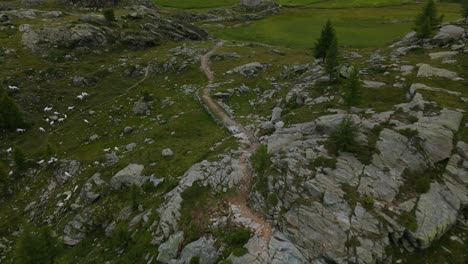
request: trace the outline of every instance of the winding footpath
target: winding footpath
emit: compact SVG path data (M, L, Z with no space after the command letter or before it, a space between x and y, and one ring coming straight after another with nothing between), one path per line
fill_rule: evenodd
M250 191L252 184L252 180L253 174L249 165L249 157L256 151L260 144L256 137L233 117L227 114L219 104L214 101L210 95L215 79L214 73L211 69L211 64L210 57L215 54L216 50L224 44L221 40L212 50L202 56L200 69L204 72L208 80L208 84L201 90L201 102L210 113L213 118L217 119L216 121L227 128L230 132L237 135L242 134L242 137L247 138L247 146L242 153L240 157L240 164L243 176L236 194L232 197L230 197L228 201L236 219L242 224L254 230L255 234L258 235L268 246L272 233L272 227L270 223L264 219L262 215L249 208L247 201L247 197Z

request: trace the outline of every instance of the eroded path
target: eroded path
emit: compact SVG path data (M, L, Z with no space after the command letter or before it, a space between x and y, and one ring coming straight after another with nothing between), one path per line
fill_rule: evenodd
M226 113L223 109L210 95L215 79L214 73L211 69L211 64L210 57L215 54L216 50L225 43L221 41L211 50L201 57L201 68L208 80L208 84L201 90L201 102L216 120L227 128L231 133L239 135L240 134L247 139L247 145L240 157L240 162L243 173L243 178L235 195L228 200L234 215L235 219L245 226L251 228L259 237L263 239L267 246L269 242L272 234L272 225L264 219L262 215L250 209L247 203L247 197L250 191L252 184L252 172L249 163L249 156L254 153L260 144L256 137L233 117Z

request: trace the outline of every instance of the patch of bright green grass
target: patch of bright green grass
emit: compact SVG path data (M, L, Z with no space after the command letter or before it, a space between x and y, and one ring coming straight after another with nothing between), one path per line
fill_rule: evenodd
M167 7L182 8L186 9L203 8L211 8L225 6L229 6L238 3L238 1L236 0L221 0L223 1L215 0L163 0L159 0L161 1L156 1L157 4L163 6Z
M279 3L285 6L308 6L328 8L340 8L361 7L373 7L392 6L406 4L415 2L412 0L280 0Z
M403 7L364 8L350 9L329 9L307 8L285 10L279 15L268 17L245 26L226 28L212 28L212 32L219 37L224 39L261 42L281 46L307 48L312 48L325 22L330 18L336 29L340 45L351 46L355 48L377 47L385 45L403 36L412 29L414 24L413 20L421 7L417 4ZM459 18L457 5L449 4L440 4L440 13L445 14L445 20L449 21Z

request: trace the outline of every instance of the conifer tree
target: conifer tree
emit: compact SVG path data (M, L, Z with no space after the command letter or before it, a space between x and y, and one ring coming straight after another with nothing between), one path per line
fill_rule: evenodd
M328 74L329 74L330 81L333 81L337 74L337 68L339 64L339 56L336 38L333 38L327 51L325 61L326 62L325 69L327 73Z
M45 226L40 228L26 227L21 235L18 239L16 243L15 256L15 263L26 264L52 264L56 259L59 255L61 251L60 243L58 242L57 238L53 237L49 227Z
M23 117L21 112L18 107L15 103L8 95L4 89L0 89L0 129L14 129L24 125Z
M423 8L420 14L417 15L415 29L419 38L425 38L430 37L433 31L434 27L441 23L441 17L438 17L437 12L436 4L435 4L434 0L428 0L428 1Z
M359 73L359 70L355 68L354 67L344 87L344 100L346 105L348 106L352 106L358 104L361 98L360 96L361 84Z
M329 48L332 43L333 39L336 39L336 34L334 29L330 20L328 20L323 28L321 32L321 35L317 41L314 50L314 56L319 59L325 59Z
M464 22L466 26L468 23L468 0L462 0L461 4L462 6L461 10L461 14L464 19Z

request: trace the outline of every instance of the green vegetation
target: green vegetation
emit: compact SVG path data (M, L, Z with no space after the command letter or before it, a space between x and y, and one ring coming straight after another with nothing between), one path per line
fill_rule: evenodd
M19 173L24 172L27 168L27 162L25 154L22 149L16 148L15 148L13 152L13 159L15 167L15 168Z
M116 21L116 19L115 14L113 9L105 9L104 11L103 9L103 14L106 21L108 22L112 22Z
M409 212L405 212L407 211L403 212L402 212L399 218L400 223L404 226L411 231L415 232L416 231L418 226L415 214L413 211Z
M414 129L408 128L404 129L402 129L398 131L401 134L409 139L412 139L418 136L418 131Z
M420 14L416 17L415 24L415 29L419 38L426 38L431 36L433 31L434 27L441 23L442 18L437 16L437 9L434 0L428 0Z
M234 225L228 225L228 226L215 230L215 234L219 241L226 245L222 254L226 259L231 253L237 256L242 256L246 254L248 250L244 246L252 236L252 232L248 229Z
M159 5L168 7L181 8L189 9L200 8L211 8L225 6L234 5L232 4L236 4L239 2L236 0L221 0L223 1L215 0L188 0L190 1L182 0L176 0L178 1L170 0L162 0L157 2Z
M357 144L355 140L357 135L358 129L350 117L345 117L338 127L336 131L331 135L330 140L331 145L334 147L334 150L339 151L349 152L354 150Z
M373 198L369 196L367 196L359 198L359 202L360 202L362 206L368 210L371 210L373 208L374 204L374 200Z
M120 249L127 249L133 242L132 236L131 235L126 224L119 224L115 229L112 236L111 241L113 248Z
M360 102L361 98L361 82L359 74L359 70L357 68L353 67L353 69L349 77L344 86L344 100L346 105L348 106L352 106L356 105Z
M265 145L261 145L251 157L251 160L254 168L257 174L262 175L264 175L268 169L269 169L271 164L270 157L267 146Z
M8 171L7 166L4 165L3 162L0 161L0 198L7 196L10 183L10 178L8 174Z
M10 98L5 90L0 88L0 129L6 129L10 130L18 128L26 124L24 122L23 115L19 108L14 101Z
M466 26L468 23L468 0L462 0L461 4L462 4L461 10L461 14L464 19L464 22Z
M376 7L394 6L408 4L414 2L410 0L330 0L326 1L322 0L280 0L279 3L286 6L305 6L317 8L335 8L339 9L348 8Z
M30 226L26 226L16 243L15 254L15 263L26 264L50 264L55 263L55 261L62 251L61 244L52 234L51 229L47 226L37 228Z
M321 34L316 43L314 49L314 54L315 58L319 58L320 59L325 60L326 57L331 45L335 44L336 46L336 33L330 20L327 20L327 21L323 28L321 32Z
M405 180L405 184L401 186L400 191L402 193L416 192L417 193L426 193L430 188L431 181L431 177L429 174L420 172L415 172L408 170L410 169L405 169L404 173L403 171L403 176Z
M182 194L183 201L181 207L181 212L180 225L184 232L185 242L189 243L199 238L208 231L209 217L210 217L209 213L213 203L213 198L210 193L210 186L204 187L198 183L194 183L193 186L185 190Z
M134 183L134 185L133 183L130 190L132 206L136 210L141 203L143 199L143 195L141 187Z
M327 168L336 169L336 165L337 161L336 158L329 158L322 156L318 156L312 163L312 165L314 168L321 167Z
M414 18L420 10L420 5L411 4L403 7L359 8L352 8L323 9L313 5L303 8L285 9L278 15L267 17L244 26L231 27L232 23L224 23L228 27L220 28L213 26L207 27L213 34L223 39L259 42L286 47L311 49L311 44L319 37L323 26L327 20L331 20L338 35L340 46L358 48L381 47L407 34L414 26ZM452 21L460 18L459 5L451 3L438 3L439 11L445 13L445 20ZM336 3L341 5L357 1L322 1L323 5Z
M330 81L331 82L335 80L337 76L337 68L339 65L339 55L337 39L338 38L334 37L331 42L330 46L328 47L325 59L325 71L328 73Z

